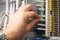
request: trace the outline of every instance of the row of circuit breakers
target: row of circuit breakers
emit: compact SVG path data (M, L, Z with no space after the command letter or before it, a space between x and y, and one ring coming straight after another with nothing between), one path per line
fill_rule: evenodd
M60 15L59 17L60 13L60 7L59 9L60 5L60 0L6 0L6 11L2 12L2 14L0 14L5 16L2 16L2 19L0 19L1 23L0 21L0 29L2 29L6 28L6 26L8 23L9 18L12 14L13 13L16 11L17 11L17 9L21 6L22 2L24 4L33 4L35 6L38 13L40 17L40 21L34 26L36 27L33 27L31 31L24 36L21 40L60 40Z

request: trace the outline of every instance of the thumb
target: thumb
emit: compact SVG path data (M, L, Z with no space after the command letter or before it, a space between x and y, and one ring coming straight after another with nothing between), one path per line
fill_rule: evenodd
M39 22L39 19L34 19L36 20L32 20L31 23L28 24L32 27L38 22Z
M31 30L32 26L33 28L34 26L39 20L40 19L36 19L34 20L30 23L28 25L28 30Z

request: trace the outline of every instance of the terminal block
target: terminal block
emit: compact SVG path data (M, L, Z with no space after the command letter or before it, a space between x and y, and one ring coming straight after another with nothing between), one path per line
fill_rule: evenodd
M60 16L59 9L59 0L52 0L53 4L52 2L53 9L52 13L53 17L53 29L52 36L60 36L60 31L59 20L60 19L59 14Z

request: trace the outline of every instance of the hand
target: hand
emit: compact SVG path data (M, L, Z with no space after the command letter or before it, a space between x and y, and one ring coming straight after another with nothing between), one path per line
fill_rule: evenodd
M35 9L32 5L28 4L29 5L23 5L17 10L19 11L17 11L11 16L8 24L6 30L5 28L3 32L8 36L8 38L12 40L13 38L14 40L19 38L20 36L20 38L24 35L29 31L30 31L33 26L39 21L39 17ZM33 20L29 22L29 18L30 18L33 17L35 18Z

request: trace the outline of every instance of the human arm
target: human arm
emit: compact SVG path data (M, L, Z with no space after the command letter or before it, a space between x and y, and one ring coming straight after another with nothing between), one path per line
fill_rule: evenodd
M16 14L13 14L10 18L9 22L6 29L5 28L3 32L7 35L8 39L9 40L17 40L17 39L22 37L23 36L29 31L30 31L33 26L39 21L39 17L36 10L35 10L34 6L33 6L29 4L27 5L23 5L18 9L19 10L14 13ZM35 18L30 22L29 23L29 18L30 18L33 17Z

